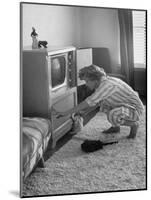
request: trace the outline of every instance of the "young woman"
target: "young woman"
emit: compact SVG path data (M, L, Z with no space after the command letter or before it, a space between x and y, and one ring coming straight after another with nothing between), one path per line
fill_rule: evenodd
M120 79L111 77L106 75L105 71L101 68L95 65L91 65L83 68L79 71L79 78L85 81L86 85L92 90L95 89L95 92L90 96L85 99L85 100L75 107L65 112L56 111L56 114L61 116L68 115L73 113L77 113L89 107L94 106L97 104L100 106L100 112L103 112L107 114L107 120L113 125L109 129L104 131L104 133L114 133L120 131L120 126L130 126L130 132L127 138L135 138L138 130L139 124L140 115L143 113L144 107L138 95L138 93L133 90L130 86Z

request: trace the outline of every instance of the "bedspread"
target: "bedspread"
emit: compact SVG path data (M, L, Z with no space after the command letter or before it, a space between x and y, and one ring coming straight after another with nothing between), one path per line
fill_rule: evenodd
M44 153L48 145L49 140L51 136L51 124L49 120L48 119L40 118L31 118L25 117L23 118L22 129L22 153L22 167L23 179L25 179L31 172L37 164L42 157L43 157L43 153Z

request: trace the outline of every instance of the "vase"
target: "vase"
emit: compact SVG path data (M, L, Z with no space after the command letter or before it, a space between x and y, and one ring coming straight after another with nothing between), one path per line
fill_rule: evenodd
M38 49L38 41L36 37L37 36L32 36L32 49Z

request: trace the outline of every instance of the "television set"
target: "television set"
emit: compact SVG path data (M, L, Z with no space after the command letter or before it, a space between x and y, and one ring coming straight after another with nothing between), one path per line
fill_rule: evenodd
M23 66L22 70L23 80L23 117L42 117L50 119L52 123L52 128L54 139L58 138L62 135L68 130L72 127L72 122L71 118L67 117L63 117L59 118L52 116L52 107L59 111L65 111L77 105L77 75L75 59L75 47L70 47L54 48L50 47L42 49L32 49L29 47L24 48L23 53Z

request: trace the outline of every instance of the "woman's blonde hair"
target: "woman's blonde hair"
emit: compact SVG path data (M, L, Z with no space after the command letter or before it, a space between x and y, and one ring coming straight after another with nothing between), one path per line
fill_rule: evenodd
M79 75L80 80L84 80L85 78L89 78L88 79L93 81L94 80L100 80L102 76L106 76L106 74L103 68L97 66L92 64L93 65L83 67L81 70L80 68Z

